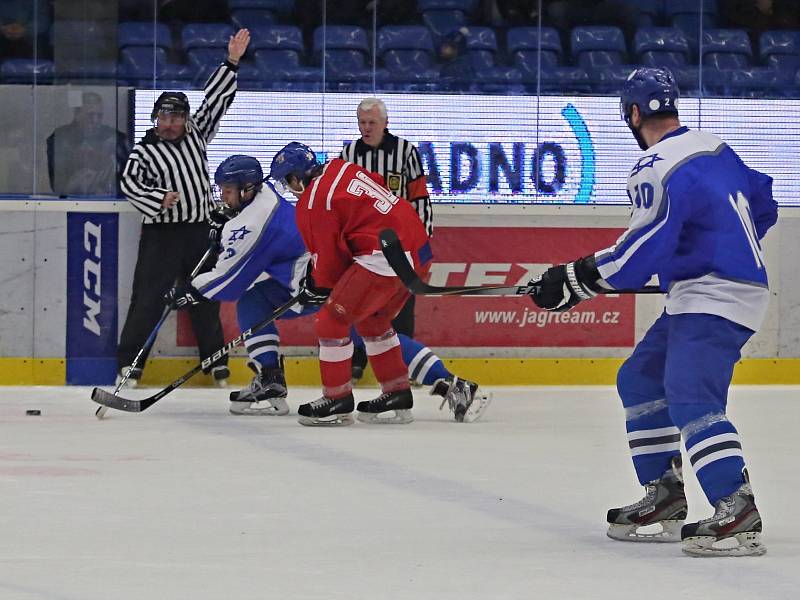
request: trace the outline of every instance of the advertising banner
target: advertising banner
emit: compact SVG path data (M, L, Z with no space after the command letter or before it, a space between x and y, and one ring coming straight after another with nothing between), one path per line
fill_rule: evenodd
M555 313L539 310L527 296L519 297L418 297L416 312L416 337L427 345L438 347L502 347L506 348L573 347L629 347L633 345L635 332L635 297L631 295L610 295L592 299L567 312ZM554 264L570 261L613 244L623 230L606 228L476 227L438 227L433 238L434 260L430 273L430 283L436 285L522 285ZM313 317L279 322L282 344L288 346L317 346L313 331ZM222 305L226 340L238 335L234 306ZM187 315L181 315L178 330L178 345L195 345Z
M114 382L116 371L118 268L118 213L76 213L67 214L67 275L66 378L68 384L83 385L109 384Z

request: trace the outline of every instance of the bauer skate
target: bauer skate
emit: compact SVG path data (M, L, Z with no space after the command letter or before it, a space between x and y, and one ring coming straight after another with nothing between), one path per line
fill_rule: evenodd
M352 413L354 408L354 399L352 393L344 397L336 399L323 397L309 403L301 405L298 409L298 422L303 425L310 426L340 426L349 425L353 423Z
M434 382L430 391L430 395L437 395L444 398L439 408L441 410L447 402L456 422L473 422L479 419L491 401L491 394L478 393L478 384L467 380L461 379L456 376L439 379Z
M394 424L408 424L414 420L411 411L413 404L413 397L410 389L384 393L372 400L359 402L357 408L358 412L357 419L363 423ZM385 415L391 411L394 415Z
M682 475L682 464L680 455L672 458L670 469L665 472L660 479L652 481L645 485L646 496L638 502L624 507L609 509L607 516L609 527L606 535L613 539L623 541L646 542L680 542L680 531L688 512Z
M282 416L288 414L289 408L286 399L288 394L282 364L277 368L259 370L255 368L257 372L248 386L239 391L231 392L230 397L231 404L229 409L232 414L238 415L271 416Z
M215 384L218 387L223 388L227 387L227 381L230 376L230 368L226 365L220 365L212 368L211 370L211 374Z
M721 498L715 505L715 513L711 518L684 525L681 531L681 537L684 543L683 553L697 557L736 556L760 556L767 552L761 538L762 524L759 512L755 504L752 490L746 470L744 470L745 482L731 495Z

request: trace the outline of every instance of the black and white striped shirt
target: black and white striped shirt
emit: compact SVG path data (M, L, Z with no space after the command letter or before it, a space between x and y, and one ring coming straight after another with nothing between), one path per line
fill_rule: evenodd
M406 199L414 205L430 236L433 230L433 215L424 172L418 150L411 142L390 133L387 129L380 145L375 149L360 139L345 146L339 158L358 165L369 171L380 174L384 178L386 185L395 195Z
M215 136L221 119L233 101L237 87L236 75L237 67L225 61L211 76L204 89L205 97L200 107L187 122L187 134L174 143L160 139L152 128L134 147L125 166L120 183L121 190L135 208L144 215L143 220L144 224L186 222L190 223L206 221L213 206L208 170L207 145ZM163 196L170 191L177 191L181 195L171 209L162 209Z

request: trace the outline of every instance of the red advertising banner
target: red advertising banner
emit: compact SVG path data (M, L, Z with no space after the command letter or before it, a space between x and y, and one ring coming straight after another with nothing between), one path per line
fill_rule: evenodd
M528 297L418 297L416 313L416 337L427 345L441 347L628 347L634 344L635 316L635 299L633 295L600 296L580 304L569 312L555 313L539 310ZM437 227L433 240L434 260L429 281L435 285L523 285L551 265L566 262L613 244L623 230L606 228L544 227ZM316 346L313 330L313 317L279 322L282 344L288 346ZM225 338L230 339L238 335L234 306L226 303L222 310ZM187 314L179 314L177 345L182 346L195 345Z

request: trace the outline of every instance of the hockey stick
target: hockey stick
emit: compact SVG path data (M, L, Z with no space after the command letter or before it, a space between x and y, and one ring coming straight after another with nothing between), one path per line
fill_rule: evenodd
M166 306L160 319L145 342L136 355L127 371L115 388L114 395L118 394L125 384L133 371L138 365L140 360L143 355L152 345L155 341L158 332L172 310L170 306ZM187 279L191 281L197 275L216 247L216 235L213 235L210 245ZM103 406L99 406L95 414L98 419L102 420L107 412L109 407Z
M267 318L245 331L218 350L211 356L205 359L189 371L163 389L151 396L141 400L132 400L126 399L98 388L94 388L92 394L93 401L104 406L128 412L142 412L154 404L202 370L208 368L222 357L226 355L241 342L251 337L254 332L264 327L278 318L296 304L300 296L298 294L279 307Z
M413 295L433 295L446 296L459 295L480 296L484 295L499 296L515 296L528 295L536 288L538 284L531 284L519 286L500 286L496 285L482 286L435 286L425 283L418 275L409 261L395 231L391 229L384 229L379 235L382 251L389 264L403 283ZM662 293L658 286L646 286L635 290L621 289L609 290L608 294L651 294Z

